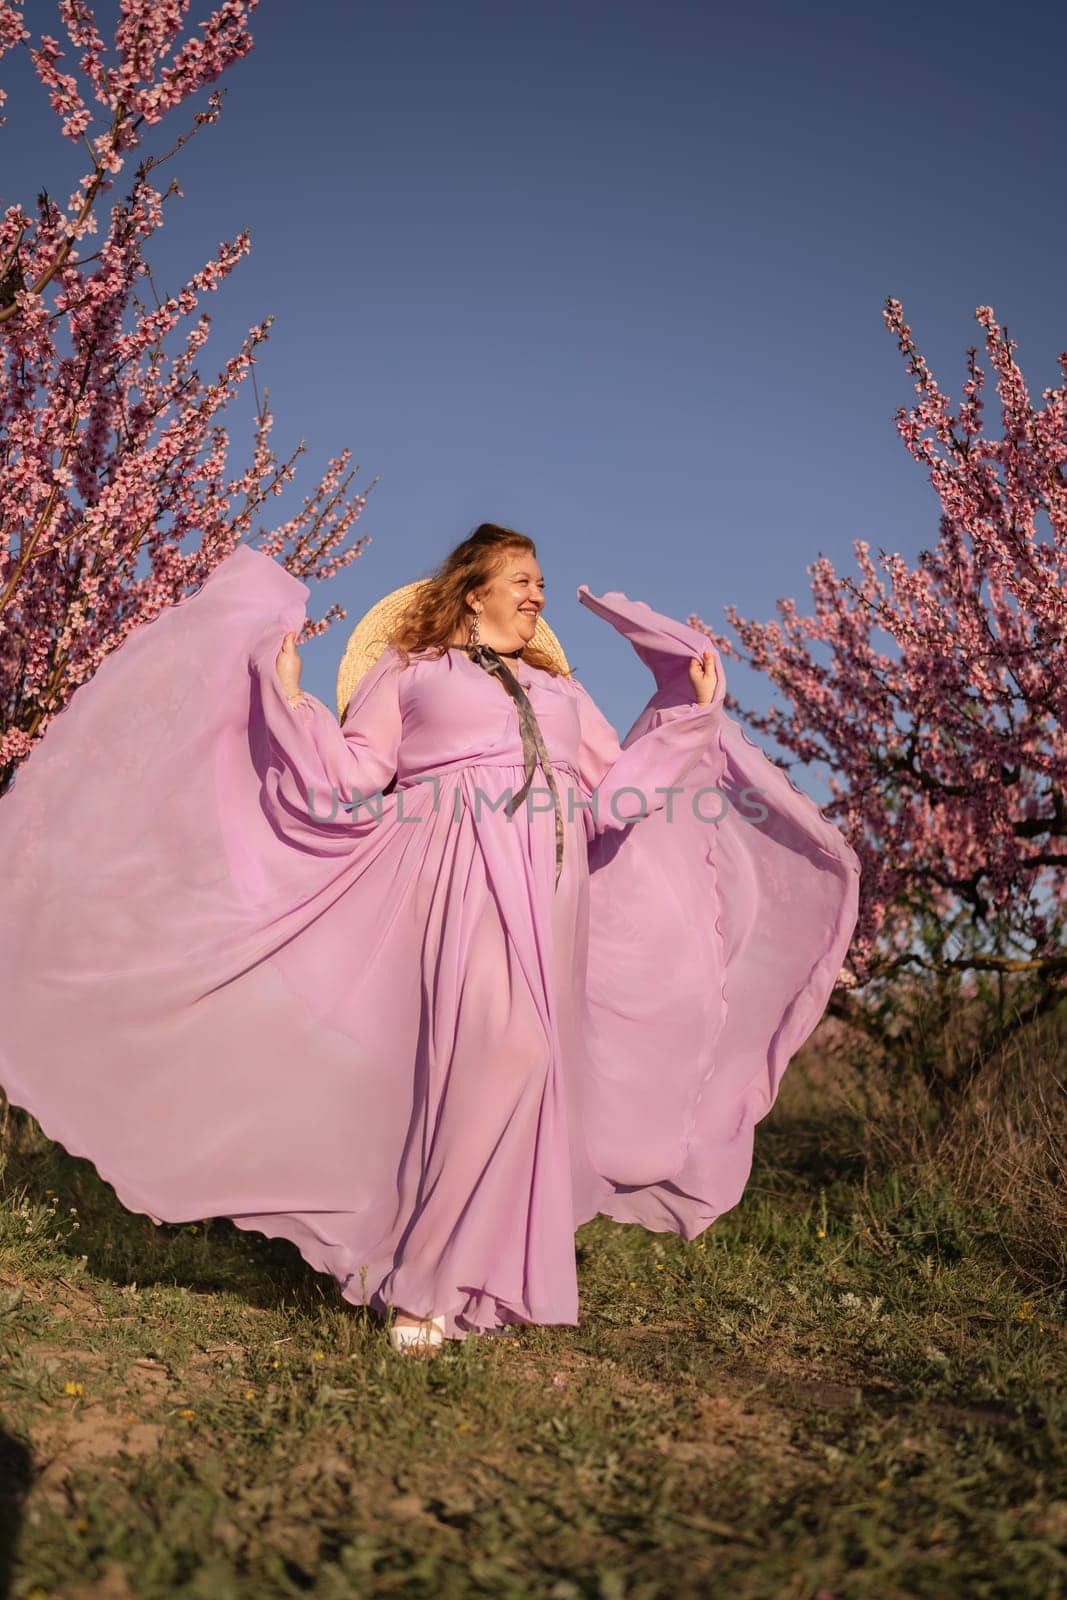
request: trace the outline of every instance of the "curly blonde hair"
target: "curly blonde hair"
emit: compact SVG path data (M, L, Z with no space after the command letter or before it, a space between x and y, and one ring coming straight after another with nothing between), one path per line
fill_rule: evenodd
M482 523L449 553L417 591L414 602L387 640L398 652L405 667L411 653L427 651L439 658L452 644L457 631L470 625L471 613L464 597L468 591L486 586L505 565L507 556L516 550L536 558L535 542L516 530L492 523ZM554 675L564 675L555 660L531 643L522 649L521 660Z

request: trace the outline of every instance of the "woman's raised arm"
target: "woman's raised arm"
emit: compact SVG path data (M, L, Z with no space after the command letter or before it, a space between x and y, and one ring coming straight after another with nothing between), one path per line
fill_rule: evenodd
M323 831L362 829L380 813L380 796L396 773L402 725L399 697L400 657L389 647L359 680L340 724L332 711L313 695L299 691L299 678L283 680L279 668L263 673L263 707L270 743L270 765L263 784L271 815L295 843L321 838Z

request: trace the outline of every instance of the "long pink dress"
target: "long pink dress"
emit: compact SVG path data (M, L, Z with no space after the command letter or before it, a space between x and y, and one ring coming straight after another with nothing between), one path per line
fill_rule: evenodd
M447 1338L513 1321L578 1322L574 1229L598 1213L692 1238L741 1197L750 1169L754 1123L771 1108L784 1067L821 1016L855 927L859 863L841 835L723 712L723 667L712 704L695 706L686 663L708 646L703 635L617 593L578 598L631 641L658 687L623 744L578 681L519 665L557 776L565 849L557 885L552 801L539 771L532 800L508 819L502 804L525 777L517 707L498 682L460 651L401 662L389 648L359 682L343 724L314 696L290 706L273 669L283 633L303 624L308 589L268 556L239 546L197 592L131 634L56 719L0 804L0 970L4 977L0 1084L67 1151L90 1159L127 1208L171 1224L215 1216L293 1242L312 1267L334 1275L349 1302L445 1314Z

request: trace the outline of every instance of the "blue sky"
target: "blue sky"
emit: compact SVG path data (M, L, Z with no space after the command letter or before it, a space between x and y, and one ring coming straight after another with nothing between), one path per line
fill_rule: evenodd
M250 225L254 252L212 304L218 360L266 313L278 318L259 373L272 392L278 447L307 437L303 491L333 451L350 444L364 484L380 476L357 528L374 542L332 585L312 587L315 615L338 597L354 619L382 593L427 571L481 519L510 522L537 540L553 624L584 682L623 733L651 690L645 671L611 629L577 604L575 586L620 590L676 617L694 611L721 627L724 603L764 619L782 594L806 604L806 567L821 550L849 571L853 537L912 556L937 536L937 500L895 433L892 413L914 393L881 311L886 294L897 297L944 389L958 395L977 304L990 303L1015 338L1032 394L1059 380L1054 357L1066 346L1063 286L1067 220L1060 198L1065 13L1049 5L725 6L652 0L362 5L336 0L262 0L254 52L229 75L225 116L171 166L185 191L153 255L162 286L172 289L225 236ZM2 133L3 199L30 201L40 185L66 194L73 160L24 68L10 68L9 127ZM331 704L344 623L305 648L305 685ZM766 704L764 681L733 666L730 683L748 703ZM31 0L31 23L51 26L51 0Z

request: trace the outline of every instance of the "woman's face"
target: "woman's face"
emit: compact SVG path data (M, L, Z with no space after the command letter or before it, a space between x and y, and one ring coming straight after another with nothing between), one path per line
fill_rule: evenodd
M482 591L471 591L467 597L467 604L482 607L478 613L480 641L498 650L512 650L524 647L532 640L538 616L545 604L544 582L540 567L535 558L519 550L507 553L496 575Z

